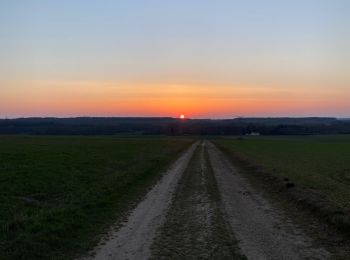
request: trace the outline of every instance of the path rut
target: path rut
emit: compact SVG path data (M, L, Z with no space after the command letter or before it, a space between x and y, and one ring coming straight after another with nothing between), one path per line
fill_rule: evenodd
M162 178L151 190L146 196L131 213L126 222L118 231L111 231L106 238L101 239L104 241L94 251L94 256L88 259L102 260L115 259L147 259L150 255L150 247L152 244L156 231L163 223L175 189L176 185L187 166L198 143L195 143L172 165Z
M96 255L90 259L227 259L275 260L302 259L332 259L331 254L310 237L290 219L284 211L264 198L264 196L252 187L249 182L214 144L208 141L203 141L199 147L199 142L191 146L173 165L162 178L131 213L126 223L117 231L111 231L106 243L95 249Z
M293 259L331 259L330 253L323 248L319 246L289 219L283 211L275 207L253 188L248 182L231 163L221 151L211 143L207 144L210 160L222 198L223 207L229 222L239 242L242 252L248 259L257 260L270 259L268 260Z
M216 182L207 158L204 142L196 150L190 163L178 185L170 210L168 211L167 218L163 226L159 231L152 249L152 259L242 259L238 252L237 242L234 238L229 226L225 221L220 206L220 197Z

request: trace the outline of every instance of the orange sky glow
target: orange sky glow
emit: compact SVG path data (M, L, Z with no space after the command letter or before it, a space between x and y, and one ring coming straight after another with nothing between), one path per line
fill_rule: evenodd
M177 117L183 113L188 118L229 118L242 116L317 116L350 117L350 73L349 69L350 53L350 1L341 0L247 1L190 1L109 1L62 0L50 1L0 1L0 100L0 118L27 117L122 116L154 116Z
M105 82L89 81L25 81L27 88L23 88L24 82L6 82L12 86L1 95L3 100L0 104L1 111L11 110L14 116L39 116L43 114L50 116L164 116L177 117L184 113L186 117L199 118L214 117L212 118L246 116L267 116L290 115L291 110L296 115L317 115L318 111L326 111L331 115L350 108L347 98L344 94L344 90L337 92L329 88L315 90L311 87L305 88L289 88L276 90L273 86L240 86L216 85L153 84ZM350 94L347 89L345 93Z

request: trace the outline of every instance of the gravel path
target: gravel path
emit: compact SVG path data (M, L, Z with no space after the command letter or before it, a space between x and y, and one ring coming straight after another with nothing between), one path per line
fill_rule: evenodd
M198 143L196 143L189 148L170 168L162 178L152 189L146 196L142 202L132 211L126 223L117 231L111 231L107 238L103 238L100 246L95 249L95 255L89 259L101 260L116 259L145 259L149 258L150 250L157 228L163 224L173 193L180 178L187 166Z
M131 213L126 223L118 231L112 231L100 246L96 248L94 257L90 259L191 259L243 259L247 258L253 260L324 259L332 259L330 253L316 243L301 230L281 209L267 201L262 194L255 190L216 146L208 141L204 141L199 146L199 142L191 146L172 166L162 178Z
M166 221L163 226L159 231L152 249L152 259L242 259L238 251L237 242L234 238L229 225L224 219L220 207L220 196L213 173L207 159L207 155L205 149L205 142L196 150L190 163L178 185L170 210L168 212Z
M208 152L213 169L222 198L223 206L234 233L237 238L240 242L239 244L243 254L249 259L256 260L270 259L268 260L293 259L330 259L330 255L326 250L315 245L314 241L306 235L279 209L272 205L260 194L250 186L248 182L244 177L240 175L236 168L227 160L225 155L215 147L212 143L208 143Z

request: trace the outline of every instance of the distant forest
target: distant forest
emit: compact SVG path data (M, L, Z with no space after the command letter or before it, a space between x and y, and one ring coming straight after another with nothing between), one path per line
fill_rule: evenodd
M188 119L182 120L174 118L130 118L82 117L77 118L30 118L8 119L0 119L0 134L24 134L47 135L112 135L116 134L137 135L242 135L256 133L263 135L298 135L321 134L350 134L350 120L324 117L290 118L243 118L212 120L210 119Z

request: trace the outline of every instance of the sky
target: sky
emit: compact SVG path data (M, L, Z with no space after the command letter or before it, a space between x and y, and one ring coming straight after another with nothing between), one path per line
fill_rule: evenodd
M13 0L0 2L0 118L8 117L53 116L60 117L83 116L169 116L176 117L182 114L192 118L230 118L240 116L323 116L350 117L350 1L344 0L248 0L175 0L114 0Z

